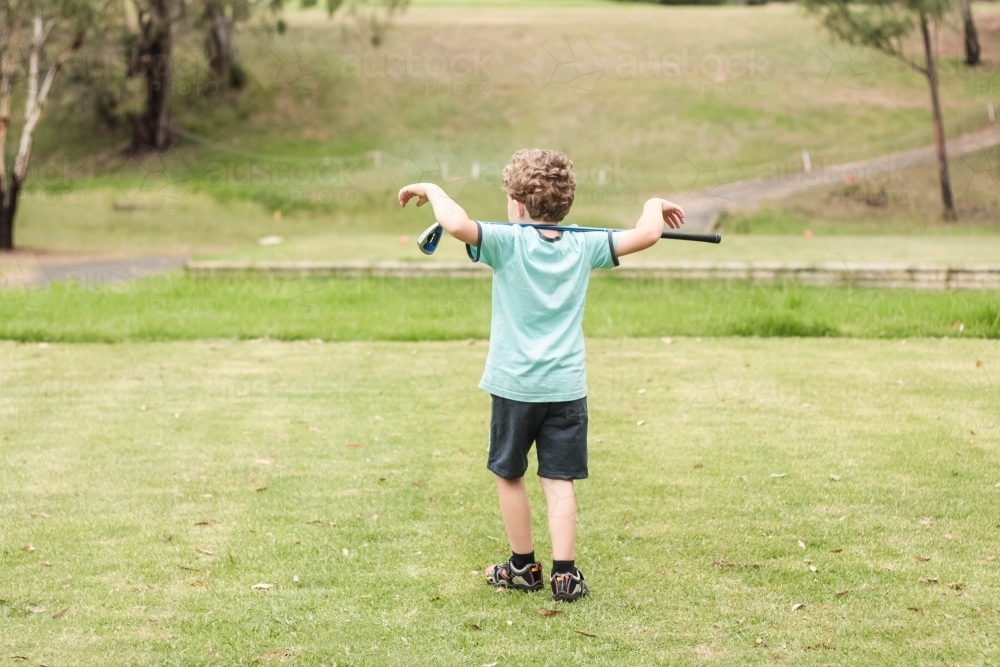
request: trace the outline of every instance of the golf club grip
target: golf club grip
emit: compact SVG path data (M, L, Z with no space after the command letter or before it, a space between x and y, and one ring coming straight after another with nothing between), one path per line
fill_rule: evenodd
M722 237L718 234L692 234L669 232L663 232L660 239L683 240L717 244L721 243Z

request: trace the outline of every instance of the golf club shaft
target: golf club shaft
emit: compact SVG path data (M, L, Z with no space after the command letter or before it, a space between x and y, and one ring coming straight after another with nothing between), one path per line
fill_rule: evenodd
M721 235L715 234L692 234L664 231L661 235L661 239L680 240L692 241L716 244L721 243ZM549 225L522 223L514 223L523 226L530 226L538 229L558 231L583 232L616 232L627 231L622 229L595 228L593 227L578 227L554 225ZM502 223L490 223L493 224L504 224Z

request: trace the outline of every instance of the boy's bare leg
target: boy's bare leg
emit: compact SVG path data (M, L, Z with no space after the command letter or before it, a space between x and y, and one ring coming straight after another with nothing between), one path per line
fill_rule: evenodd
M496 475L496 482L501 512L510 543L512 551L519 554L527 554L533 551L530 510L527 492L523 477L513 480L508 480Z
M577 517L577 509L575 499L575 488L572 480L557 480L545 478L540 478L542 488L546 499L548 511L548 520L553 552L553 560L564 561L571 561L575 559L575 544Z

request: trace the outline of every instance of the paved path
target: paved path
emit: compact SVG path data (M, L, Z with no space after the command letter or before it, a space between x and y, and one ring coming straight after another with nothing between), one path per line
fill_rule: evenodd
M847 174L853 174L856 182L863 182L866 177L880 181L885 180L885 172L896 172L920 164L932 163L937 159L933 145L920 148L897 152L865 160L816 169L809 174L799 173L782 176L764 176L723 184L711 189L670 195L670 199L685 208L686 222L683 231L695 233L713 231L721 211L727 208L749 206L766 199L780 199L814 187L844 183ZM964 135L949 141L947 147L949 158L1000 145L1000 126Z
M183 256L152 256L123 259L101 260L91 260L38 266L33 270L33 275L24 282L27 287L43 287L53 282L70 280L74 280L88 287L109 283L122 282L144 277L168 270L182 268L187 258Z

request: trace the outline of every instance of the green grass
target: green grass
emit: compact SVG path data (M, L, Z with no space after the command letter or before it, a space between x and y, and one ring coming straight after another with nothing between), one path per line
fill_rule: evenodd
M763 665L781 661L803 665L991 664L997 660L998 552L996 537L997 341L972 340L852 341L847 340L679 339L669 346L657 340L590 341L591 478L577 485L581 510L578 559L593 587L592 597L546 619L536 613L554 606L544 594L495 594L476 572L505 555L505 541L485 460L489 400L474 388L482 370L486 346L461 343L304 343L210 341L193 343L49 346L0 343L0 524L0 652L10 664L137 665L551 665ZM535 514L536 547L544 562L551 557L542 514ZM537 484L531 482L533 507L543 508Z
M943 222L939 174L936 165L923 165L902 169L871 169L869 173L858 173L851 183L824 183L781 200L764 202L756 211L730 211L719 220L721 230L745 234L800 234L808 229L824 235L867 236L892 234L904 241L906 236L991 235L1000 231L1000 147L995 147L949 158L950 176L959 223Z
M73 190L112 187L128 192L142 188L148 175L220 201L253 201L266 211L316 211L381 231L400 232L406 219L393 208L391 193L411 179L444 180L483 216L503 215L503 201L497 202L500 169L516 148L543 144L567 151L577 164L580 188L575 213L581 223L629 224L636 212L621 204L717 181L799 172L801 149L811 150L815 161L845 162L932 142L925 82L888 59L832 44L798 7L781 2L763 7L671 7L633 3L580 6L494 7L450 3L445 7L415 7L403 15L377 51L317 10L287 14L291 44L309 44L306 60L326 73L315 89L252 74L254 65L271 43L272 35L245 30L237 40L251 74L246 91L230 95L205 95L200 38L177 38L185 65L172 98L176 121L190 133L164 161L140 166L126 156L127 128L104 129L70 88L52 103L35 141L33 188ZM985 104L1000 84L996 67L970 71L952 67L941 79L948 136L987 127ZM580 72L599 71L594 81L549 80L537 57L560 52L563 38L578 46ZM977 5L985 53L1000 42L993 6ZM438 76L427 73L426 64L455 63ZM945 57L957 57L956 43L941 37ZM412 63L412 69L393 70L391 57ZM851 70L866 75L864 87L849 79ZM37 220L27 216L20 222L27 235ZM478 182L470 177L474 161L482 168ZM448 178L440 176L440 163L448 163Z
M96 342L189 340L212 338L272 338L286 340L444 340L485 339L489 336L490 288L489 280L432 278L402 279L297 279L280 277L201 279L175 273L89 290L72 283L58 283L44 290L7 289L0 300L0 339L31 341ZM717 336L906 338L918 336L1000 337L1000 305L991 291L934 292L930 291L803 287L794 285L755 285L742 282L694 282L598 277L591 281L584 323L585 332L592 337Z

